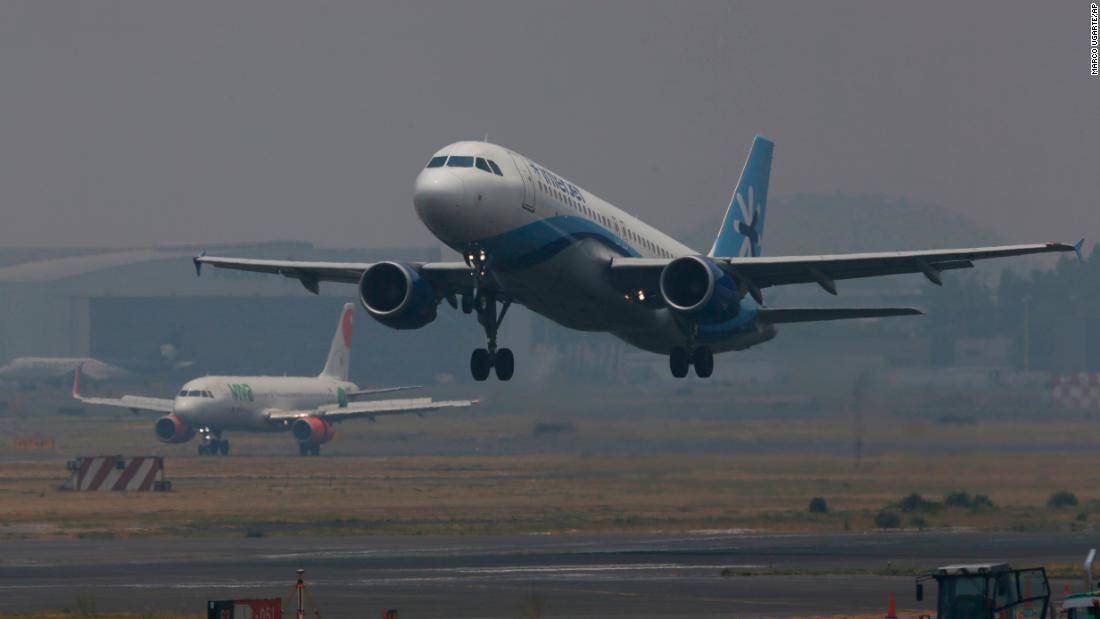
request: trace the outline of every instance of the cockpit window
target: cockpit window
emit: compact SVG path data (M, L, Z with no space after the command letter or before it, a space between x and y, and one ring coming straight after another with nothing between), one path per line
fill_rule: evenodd
M498 165L492 160L487 160L488 165L492 168L492 170L495 174L499 176L503 176L502 172Z
M447 160L447 156L437 156L432 158L429 162L426 167L429 168L433 168L442 167Z
M466 168L473 167L474 163L474 157L470 156L450 156L447 162L447 167L461 167Z
M478 157L476 160L475 164L477 168L489 173L492 173L492 171L485 159Z
M185 397L188 395L188 391L186 390L181 390L178 395L178 397Z
M188 395L192 397L202 397L202 392L199 390L191 390Z

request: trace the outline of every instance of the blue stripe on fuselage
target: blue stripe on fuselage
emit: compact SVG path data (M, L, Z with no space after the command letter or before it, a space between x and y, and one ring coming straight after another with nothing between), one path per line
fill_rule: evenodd
M701 342L711 342L722 341L738 334L752 331L756 329L755 321L757 309L743 305L741 309L735 317L722 323L707 325L698 325L696 339Z
M491 256L495 267L520 270L533 267L551 258L575 243L585 239L594 239L622 256L637 257L641 255L620 237L597 223L576 216L556 216L531 223L490 238L470 243L452 245L454 249L464 254L473 249L483 249ZM742 309L734 318L718 324L698 325L697 338L699 342L719 342L754 330L757 308L747 298L742 303Z
M473 249L484 249L491 257L494 266L504 269L523 269L535 266L547 260L577 242L586 239L594 239L621 255L635 257L641 255L621 238L602 226L581 217L569 216L555 216L531 223L490 238L471 243L453 246L458 251L464 254Z

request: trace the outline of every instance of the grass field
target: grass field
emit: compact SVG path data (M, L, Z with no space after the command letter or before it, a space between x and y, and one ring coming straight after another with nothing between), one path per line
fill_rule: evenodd
M131 418L37 418L37 434L57 437L57 452L44 454L6 449L0 470L0 536L260 536L307 533L325 535L384 533L528 533L586 531L678 531L740 529L776 531L863 530L877 527L876 517L883 509L897 514L900 528L965 527L1026 530L1083 528L1100 515L1100 489L1094 481L1100 457L1088 420L1056 422L1016 421L958 425L885 418L868 422L862 434L866 452L857 467L850 449L851 423L844 418L785 420L671 420L662 418L569 420L565 432L538 433L530 417L510 416L415 419L345 426L322 458L298 458L287 435L232 436L234 455L225 459L193 457L194 445L162 446L152 441L149 419ZM66 477L64 454L163 453L172 493L72 493L57 490ZM925 505L909 511L890 506L912 492L940 502L946 493L959 490L988 495L996 507L976 510ZM1076 492L1078 506L1050 510L1045 503L1054 490ZM829 513L811 515L806 508L813 497L825 498Z

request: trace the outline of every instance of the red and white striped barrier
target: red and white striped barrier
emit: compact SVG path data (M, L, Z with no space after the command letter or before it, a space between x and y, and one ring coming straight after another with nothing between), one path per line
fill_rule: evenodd
M1094 412L1100 412L1100 373L1082 372L1066 376L1054 377L1051 382L1051 398L1064 409Z
M165 491L171 489L171 483L163 480L163 458L159 456L144 456L127 458L122 456L91 456L77 458L67 463L67 467L71 472L70 476L60 489L78 491Z

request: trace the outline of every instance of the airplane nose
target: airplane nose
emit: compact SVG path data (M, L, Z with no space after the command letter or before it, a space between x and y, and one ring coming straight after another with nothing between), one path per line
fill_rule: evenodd
M428 221L446 220L455 216L464 205L464 188L462 180L450 172L440 169L425 170L417 177L414 189L414 205L421 219Z

